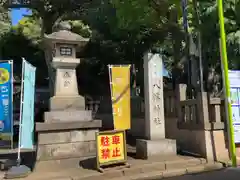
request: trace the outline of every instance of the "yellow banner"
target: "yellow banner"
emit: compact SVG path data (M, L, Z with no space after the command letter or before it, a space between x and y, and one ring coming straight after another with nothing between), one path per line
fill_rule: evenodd
M113 164L122 163L126 162L127 159L126 150L125 131L118 131L112 130L114 131L108 131L98 132L96 136L97 144L97 164L98 168L104 165L109 165Z
M117 130L126 130L131 128L131 117L130 94L130 65L128 66L110 66L110 73L111 77L110 78L112 98L113 117L114 129Z

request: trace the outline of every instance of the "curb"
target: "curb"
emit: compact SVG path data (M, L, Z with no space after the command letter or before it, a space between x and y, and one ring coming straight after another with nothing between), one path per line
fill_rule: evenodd
M94 180L96 179L101 180L118 178L128 179L128 177L147 174L150 172L156 172L157 174L158 175L163 173L166 174L166 172L172 173L173 171L177 171L179 170L179 166L183 168L183 172L186 172L186 169L191 167L200 166L205 166L206 164L206 160L202 158L201 158L196 159L180 160L165 162L159 162L151 163L143 165L138 165L131 169L132 168L120 170L113 170L106 172L102 174L88 175L81 177L74 177L71 179L76 180Z
M232 167L232 166L231 162L227 161L217 161L220 163L225 167L227 168L228 167Z
M212 163L210 164L200 165L187 168L179 169L175 169L163 171L155 171L148 173L141 173L137 175L127 177L127 176L119 178L115 178L111 180L147 180L160 179L172 177L185 175L190 174L200 174L205 172L209 172L219 170L225 169L221 163ZM81 180L80 178L79 180Z

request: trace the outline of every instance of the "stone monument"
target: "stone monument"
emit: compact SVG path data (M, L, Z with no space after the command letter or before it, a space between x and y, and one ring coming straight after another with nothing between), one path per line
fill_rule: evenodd
M91 111L86 111L84 97L80 96L78 92L78 87L75 69L81 60L76 58L76 51L81 48L82 48L88 43L89 39L86 39L77 34L73 33L67 29L63 29L46 36L45 37L45 43L53 53L52 62L52 66L56 71L54 95L50 100L50 112L45 112L44 123L36 123L36 130L38 134L37 161L43 161L67 159L85 157L89 157L96 154L95 139L95 134L101 126L101 120L93 120L92 113Z
M176 155L176 141L171 139L165 139L165 118L164 114L163 83L163 68L162 59L159 54L146 53L144 57L144 86L145 108L145 139L137 139L136 146L137 156L145 159L159 155Z

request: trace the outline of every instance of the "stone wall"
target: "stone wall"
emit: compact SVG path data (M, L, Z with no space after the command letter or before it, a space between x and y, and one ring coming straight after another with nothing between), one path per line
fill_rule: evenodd
M166 118L166 137L172 139L176 139L178 149L182 151L202 156L203 157L208 158L208 160L210 160L225 161L229 159L228 149L228 145L226 139L226 135L224 131L225 130L201 130L183 129L179 129L177 126L177 118Z
M169 92L165 93L165 100L166 130L166 137L178 140L177 141L177 145L180 150L195 154L197 154L210 160L219 160L224 161L229 159L228 149L227 136L225 132L225 123L224 112L222 109L223 104L219 98L209 98L207 93L202 93L198 95L196 99L186 99L186 85L178 85L178 91L174 92Z

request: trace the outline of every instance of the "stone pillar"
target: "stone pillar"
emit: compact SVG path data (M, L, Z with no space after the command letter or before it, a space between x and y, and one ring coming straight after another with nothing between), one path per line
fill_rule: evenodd
M137 156L143 158L149 158L156 155L172 155L176 154L176 140L165 139L165 118L164 114L163 81L163 76L162 59L159 54L155 54L147 53L144 57L144 91L145 97L144 95L145 101L145 139L138 139L136 149L137 147Z
M177 123L182 123L184 120L184 115L186 115L182 113L182 111L181 107L180 102L186 100L187 96L186 97L187 93L186 95L187 85L185 84L177 84L176 87L175 92L176 96L176 100L177 104L176 103L177 113L178 120L177 118Z
M79 95L76 74L76 66L80 63L80 59L76 58L76 51L84 47L89 40L67 30L60 30L44 37L48 47L52 47L54 50L51 66L56 69L55 85L54 90L54 95L50 100L50 112L45 112L44 119L44 123L36 123L36 130L38 133L37 160L41 162L44 161L54 160L55 163L57 159L61 161L78 158L78 162L72 163L72 166L76 167L76 163L79 163L79 158L82 157L86 158L96 154L95 139L95 134L101 126L101 120L94 120L91 111L86 111L84 97ZM54 166L58 166L56 163Z

